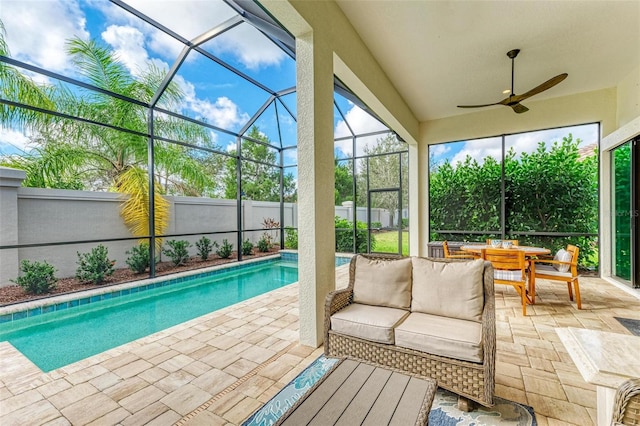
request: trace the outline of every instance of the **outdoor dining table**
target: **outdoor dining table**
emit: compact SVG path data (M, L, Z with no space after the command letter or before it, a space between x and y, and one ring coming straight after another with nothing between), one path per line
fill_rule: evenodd
M505 250L520 250L524 251L526 257L531 257L533 256L550 254L551 252L549 249L541 247L527 246L513 246L510 248L504 248L498 247L498 249ZM495 249L491 245L483 244L470 244L468 245L464 245L460 247L461 250L479 255L483 249Z
M529 246L512 246L509 248L496 247L500 250L520 250L525 252L525 257L529 258L540 255L546 255L552 253L549 249L541 247ZM497 248L486 244L472 244L460 246L460 249L464 251L479 255L483 249L495 249ZM527 298L528 303L533 305L535 302L535 283L533 279L528 279Z

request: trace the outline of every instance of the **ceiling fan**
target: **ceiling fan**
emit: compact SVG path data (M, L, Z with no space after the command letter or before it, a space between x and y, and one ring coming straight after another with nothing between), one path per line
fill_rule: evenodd
M566 73L559 74L536 87L520 95L515 95L514 90L514 61L520 51L518 48L507 52L507 56L512 60L511 90L508 97L498 102L494 103L479 105L458 105L459 108L476 108L497 105L503 105L511 107L516 113L523 113L530 110L519 102L551 88L564 80L569 75Z

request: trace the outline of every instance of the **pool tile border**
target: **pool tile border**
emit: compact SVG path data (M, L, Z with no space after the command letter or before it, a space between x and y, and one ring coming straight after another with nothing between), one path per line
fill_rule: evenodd
M263 263L270 263L278 260L294 262L298 261L298 251L282 250L279 254L245 261L215 266L205 270L180 272L167 280L166 276L120 284L102 288L96 288L86 291L87 296L78 299L78 293L74 293L12 305L0 307L0 324L19 320L53 312L57 312L71 308L114 298L130 294L138 293L148 290L181 283L189 280L207 277ZM348 254L336 254L336 267L341 266L350 262L352 255Z
M171 278L164 276L110 286L102 288L96 288L86 291L87 296L79 298L77 293L73 293L7 306L0 308L0 324L32 317L46 313L57 312L71 308L101 301L116 298L125 295L138 293L153 289L182 283L188 280L209 277L236 270L265 263L270 263L278 260L297 261L297 253L294 259L290 254L285 260L278 254L231 264L218 265L205 270L180 272Z

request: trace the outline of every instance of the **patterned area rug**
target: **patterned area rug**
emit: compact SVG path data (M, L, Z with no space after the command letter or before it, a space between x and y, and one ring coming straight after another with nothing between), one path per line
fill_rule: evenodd
M457 410L457 396L450 392L439 388L435 397L429 417L429 425L458 426L502 425L517 426L538 426L532 407L496 397L494 407L490 408L481 407L469 413ZM244 422L242 426L266 426L274 424L280 416L286 412L309 388L337 363L338 359L321 356L310 365L268 402L254 413Z
M633 334L639 336L640 336L640 320L624 318L617 317L613 317L619 322Z

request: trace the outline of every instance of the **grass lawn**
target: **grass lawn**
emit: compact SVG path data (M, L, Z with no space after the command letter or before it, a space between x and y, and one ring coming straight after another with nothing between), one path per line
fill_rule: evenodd
M398 231L383 231L383 232L372 234L375 238L376 243L373 252L397 253L398 249ZM408 255L409 251L409 240L408 231L402 231L402 255Z

